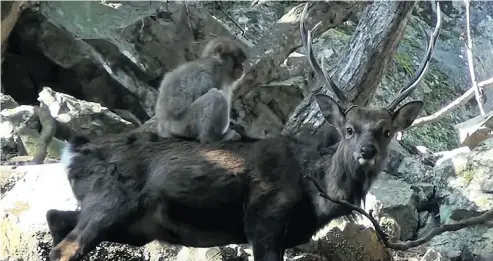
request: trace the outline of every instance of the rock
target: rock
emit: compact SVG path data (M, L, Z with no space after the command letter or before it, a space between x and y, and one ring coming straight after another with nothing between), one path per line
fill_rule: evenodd
M461 260L463 254L469 252L472 244L473 243L480 238L481 233L471 232L469 228L457 231L451 232L446 232L440 235L436 236L430 240L429 245L443 256L448 258L452 260Z
M253 260L253 256L247 252L245 248L250 248L249 250L251 250L251 248L247 245L240 246L240 245L231 244L224 247L221 247L221 254L224 260L233 261L248 261Z
M382 212L395 219L401 228L401 240L408 240L414 238L418 228L418 212L416 208L419 196L412 190L410 185L400 180L393 179L389 176L381 175L375 182L369 192L371 194L375 196L378 201L381 201L382 205Z
M475 257L475 260L482 261L488 261L493 260L493 228L489 228L477 241L473 242L473 248L472 253Z
M369 228L353 223L347 223L342 231L338 226L330 230L327 234L317 240L287 250L286 260L325 260L342 261L346 260L359 261L388 261L392 260L389 250L384 247L381 243L373 228Z
M225 260L222 257L221 250L219 247L203 248L192 248L184 247L178 254L176 257L176 261L189 261L193 260L202 261L221 261Z
M154 115L154 108L157 95L157 87L164 74L184 62L197 58L208 40L218 35L228 36L232 34L219 22L202 8L197 8L193 5L174 2L152 2L148 5L134 5L123 2L118 3L116 7L98 1L94 2L40 2L38 12L29 11L23 12L15 28L16 39L11 40L20 49L19 53L26 56L16 59L7 57L7 63L14 63L20 68L30 68L27 73L23 70L15 74L4 75L6 93L16 92L16 82L27 79L30 84L18 91L19 97L22 91L32 94L36 92L31 86L51 85L54 90L69 94L80 99L96 102L110 109L127 109L143 122ZM35 63L40 63L45 66L37 70ZM16 80L15 75L21 75ZM34 75L38 77L27 77Z
M64 168L60 163L51 164L20 166L15 168L15 172L19 172L23 177L19 179L12 189L6 193L0 202L0 245L0 260L11 258L24 261L47 260L47 256L51 247L51 240L45 218L46 211L53 208L64 210L76 210L77 204L69 185ZM104 242L90 254L89 260L130 260L134 261L155 260L171 260L175 256L164 256L161 254L172 253L175 251L156 251L156 247L147 250L145 246L140 248Z
M392 175L396 175L398 171L398 169L401 163L406 156L410 156L407 150L405 150L394 138L389 145L390 150L389 151L388 160L386 166L383 170L387 173Z
M11 190L15 183L25 175L25 172L17 170L15 167L9 166L0 166L0 201L6 193Z
M471 150L475 147L480 143L485 140L493 137L493 110L484 115L480 115L461 123L455 125L454 127L457 131L459 135L459 141L462 146L468 146Z
M19 105L10 95L6 95L2 93L0 93L0 110L8 109L12 109L18 107Z
M23 128L38 129L40 128L40 124L38 118L35 114L32 106L22 105L15 108L2 110L0 114L2 124L8 123L10 125L7 127L2 127L2 129L9 129L14 132L16 132Z
M2 119L2 123L0 123L0 135L2 143L1 152L11 156L2 155L2 160L7 160L14 155L34 155L40 134L39 131L41 127L38 116L34 112L33 106L23 105L15 108L2 110L0 117ZM59 159L60 155L60 151L63 146L62 142L54 137L47 148L47 157L54 159Z
M446 187L438 190L438 194L440 198L440 218L442 223L452 223L462 219L478 215L478 212L489 210L493 208L493 195L483 192L480 185L493 179L493 137L480 143L468 154L463 153L444 161L438 169L440 175L447 177ZM444 255L453 260L460 257L465 253L472 253L474 244L481 241L481 248L490 249L493 245L493 241L487 239L490 232L487 228L480 226L467 228L453 232L447 232L434 238L430 241L430 245L434 247ZM480 256L487 254L477 254Z
M36 152L40 136L39 132L35 130L27 128L23 128L25 129L20 130L18 134L22 142L22 144L27 154L27 155L34 156ZM56 159L60 159L62 149L65 147L65 143L57 138L53 137L47 148L47 158Z
M3 109L0 113L0 140L1 146L0 151L2 152L1 159L2 161L6 161L13 156L18 155L26 155L26 151L19 136L19 132L23 130L26 131L31 130L35 132L40 128L40 124L37 115L35 115L32 106L22 105L17 107L9 109Z
M428 221L431 215L431 213L427 211L423 211L418 214L419 218L419 226L420 228L424 227L427 222L428 224Z
M420 260L421 261L449 261L451 260L447 258L442 256L440 253L432 249L429 249L425 254Z
M409 183L417 183L422 182L429 183L434 185L433 181L434 179L431 170L433 170L429 166L422 164L420 160L412 156L408 156L403 158L397 170L395 176L401 178Z
M493 138L481 142L471 153L457 157L450 161L444 162L449 170L449 180L447 189L441 192L444 201L441 207L440 213L441 217L444 221L448 220L454 210L481 211L485 211L493 208L493 195L488 193L484 193L482 189L483 183L493 180ZM460 164L457 164L459 158ZM456 163L453 167L450 165Z
M414 203L418 211L422 211L423 210L427 207L430 200L431 200L435 193L435 188L433 185L426 183L415 183L411 185L411 188L414 192Z
M388 215L384 215L378 220L379 224L385 233L385 234L389 236L389 241L392 242L396 242L400 241L402 234L402 232L400 226L396 220Z
M233 122L245 128L245 133L250 137L263 138L279 134L282 130L289 116L303 98L302 90L300 87L303 77L296 77L282 82L273 82L268 85L256 88L247 93L243 99L235 100L233 103L232 113L231 117Z
M420 238L426 235L433 229L438 226L437 225L437 218L431 213L427 212L426 213L426 214L421 215L421 214L426 212L421 213L420 214L419 227L420 227L417 233L417 238Z
M43 102L48 106L52 116L63 126L69 129L73 134L85 136L89 139L95 138L104 134L113 133L118 133L134 129L136 126L130 122L124 120L116 114L107 108L96 103L79 100L69 95L53 91L50 87L44 87L42 91L39 94L38 100Z

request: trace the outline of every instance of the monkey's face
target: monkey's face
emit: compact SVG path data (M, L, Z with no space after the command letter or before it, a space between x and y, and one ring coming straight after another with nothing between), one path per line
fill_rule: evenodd
M243 75L244 71L244 65L246 58L246 54L244 50L240 45L240 44L230 40L230 41L226 42L224 41L219 43L216 47L216 55L227 64L227 67L231 68L231 76L232 80L237 80Z
M234 81L242 77L244 73L244 64L247 58L246 47L240 42L236 39L232 39L228 37L219 37L210 41L206 46L202 54L202 58L209 57L215 57L220 59L225 64L226 74L230 79Z
M243 52L240 53L233 57L233 79L236 79L234 80L241 78L244 72L244 63L246 60L246 56Z

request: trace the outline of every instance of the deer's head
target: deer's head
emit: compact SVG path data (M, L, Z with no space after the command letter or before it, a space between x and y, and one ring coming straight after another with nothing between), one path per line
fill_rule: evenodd
M324 59L320 68L312 51L312 34L321 24L315 25L312 30L307 30L304 20L308 9L309 2L307 2L302 13L300 25L301 36L304 48L310 64L317 77L326 87L330 87L339 100L338 102L326 94L315 94L315 98L326 121L339 131L341 139L338 149L342 149L345 160L352 159L359 166L380 166L384 159L386 159L390 142L397 132L403 131L411 125L417 117L424 105L423 101L411 101L396 109L398 104L404 100L421 82L428 68L435 45L441 26L441 15L439 3L436 2L437 21L428 46L427 52L419 68L409 82L399 92L397 96L387 107L375 108L367 106L359 106L350 102L331 79L324 67Z

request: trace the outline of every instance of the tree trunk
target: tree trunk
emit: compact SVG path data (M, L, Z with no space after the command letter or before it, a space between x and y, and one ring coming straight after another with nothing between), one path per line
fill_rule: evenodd
M299 27L300 18L305 2L291 9L288 13L287 13L263 35L256 45L252 48L247 71L243 79L238 85L234 93L235 99L241 97L253 88L261 84L269 82L281 63L285 60L287 56L302 45ZM307 19L307 25L312 26L321 21L321 26L314 36L315 37L329 29L340 25L364 6L367 2L358 2L332 1L330 2L319 2L312 5L309 9L310 15Z
M1 45L3 50L4 44L16 22L18 18L24 9L34 4L33 1L2 1L1 4Z
M349 47L340 62L330 73L333 80L343 91L349 100L359 105L366 105L372 98L378 86L390 60L395 52L403 34L416 1L375 1L366 7L362 14L357 27L350 42ZM327 142L327 135L335 130L327 124L322 128L325 122L312 95L308 95L295 110L288 121L283 131L284 134L296 136L307 135L320 135L321 142ZM334 97L332 91L325 87L319 88L313 88Z

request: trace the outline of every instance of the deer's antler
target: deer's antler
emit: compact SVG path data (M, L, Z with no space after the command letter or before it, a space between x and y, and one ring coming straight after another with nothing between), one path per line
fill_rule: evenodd
M422 81L428 69L433 52L435 48L436 41L440 33L441 29L441 11L440 6L438 1L436 1L436 23L435 28L430 38L427 51L420 66L416 72L406 85L400 90L397 96L390 103L387 108L390 112L394 111L399 103L403 101Z
M338 98L341 106L345 108L349 107L351 104L344 94L336 85L331 79L327 72L321 68L316 59L313 53L312 46L312 32L316 31L320 26L321 22L318 23L310 30L307 29L305 22L309 4L309 2L307 2L304 7L300 20L300 30L302 41L305 51L307 57L310 65L314 71L318 79L323 82L326 87L330 87ZM322 65L324 64L322 61Z

